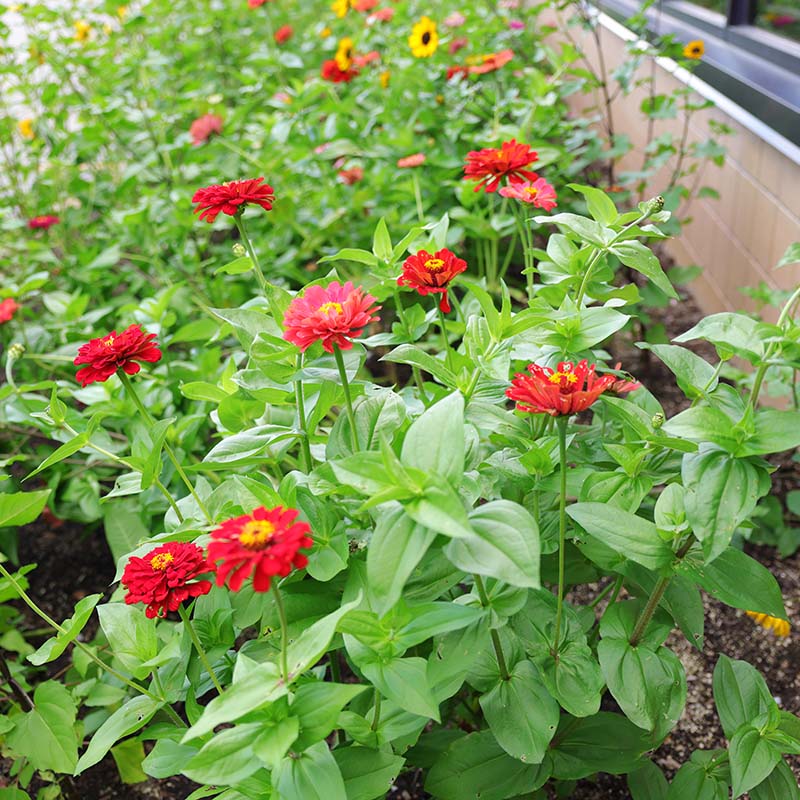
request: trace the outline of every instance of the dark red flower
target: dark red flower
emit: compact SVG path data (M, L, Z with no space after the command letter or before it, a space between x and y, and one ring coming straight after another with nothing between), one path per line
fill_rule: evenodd
M291 25L283 25L275 31L274 36L276 43L281 44L285 43L292 37L293 33L293 29Z
M0 323L4 323L8 322L13 318L14 314L19 308L19 306L13 298L6 298L0 302Z
M467 269L467 264L464 260L457 257L447 249L441 249L432 255L423 249L405 260L403 267L403 272L396 282L401 286L409 286L417 290L420 295L435 294L441 294L439 307L444 313L448 313L451 309L448 299L448 287L453 278Z
M164 617L168 611L177 611L182 601L207 594L212 586L211 580L196 580L199 575L213 571L213 565L206 560L200 547L192 543L180 542L170 542L155 548L143 557L134 556L129 559L120 581L128 591L125 600L126 604L147 603L146 614L147 618Z
M306 522L294 522L299 511L279 506L270 510L263 507L256 508L252 513L228 520L210 534L212 538L208 548L209 561L216 564L217 584L221 586L228 580L229 589L237 592L252 572L254 591L268 592L273 576L287 576L293 568L304 568L308 562L307 557L300 553L300 549L312 547L313 542L309 536L310 528Z
M192 121L189 131L193 141L193 145L197 146L205 142L214 134L221 134L223 121L221 117L215 114L206 114Z
M264 177L259 178L233 181L209 186L197 190L192 198L192 202L197 203L194 213L200 212L199 218L212 224L220 213L234 216L242 213L247 204L256 204L268 211L272 210L272 205L275 199L272 187L267 184L262 184Z
M538 177L536 172L524 168L538 160L538 155L527 144L518 143L514 139L503 143L500 148L488 148L468 153L465 165L465 179L478 180L475 191L484 188L487 193L496 192L502 179L507 177L510 183L519 183L526 180L535 181Z
M381 307L374 305L376 298L364 292L362 287L356 287L349 281L342 285L335 281L324 288L318 285L309 286L302 295L295 296L284 316L284 339L296 344L303 352L319 340L327 353L334 353L334 344L343 350L352 349L351 339L360 336L366 326L379 318L374 315Z
M39 215L41 216L36 216L30 219L27 224L30 229L42 229L47 230L52 226L60 222L60 217L53 215Z
M321 74L322 78L331 82L337 83L350 81L359 74L359 70L351 68L344 70L341 69L335 59L329 59L324 62L321 69Z
M609 390L628 391L638 388L639 384L622 380L611 374L598 377L595 372L595 365L589 366L585 359L574 365L570 362L560 362L555 370L534 364L529 364L528 369L531 374L517 373L510 388L506 390L507 397L517 403L517 410L530 413L544 413L556 416L576 414L586 409L594 403L602 393Z
M118 335L115 330L106 336L93 339L79 348L78 354L73 363L77 365L88 364L76 373L76 378L84 387L95 382L104 382L120 369L132 376L140 371L140 366L137 361L153 363L160 361L162 354L155 339L157 335L144 332L138 324L134 324Z

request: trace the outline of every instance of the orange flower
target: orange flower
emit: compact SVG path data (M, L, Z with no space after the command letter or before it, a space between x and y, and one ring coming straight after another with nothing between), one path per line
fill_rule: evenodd
M418 153L398 159L397 164L398 168L411 168L420 166L426 162L426 156L422 153Z
M779 637L784 638L789 636L790 632L790 623L785 620L767 615L763 613L750 611L746 611L746 614L753 619L760 625L767 630L771 630Z

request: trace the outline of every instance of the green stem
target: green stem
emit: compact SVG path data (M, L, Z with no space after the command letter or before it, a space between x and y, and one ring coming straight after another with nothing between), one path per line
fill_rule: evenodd
M373 720L370 727L372 731L376 731L378 727L380 722L381 708L381 697L380 693L376 687L375 691L374 710Z
M418 174L416 170L412 170L412 177L418 220L422 225L424 222L424 210L422 200L420 184Z
M198 655L202 663L210 677L217 691L221 696L223 689L200 641L199 637L188 613L182 603L178 608L179 614L189 634Z
M250 239L245 229L241 214L235 214L233 218L241 238L254 266L260 286L262 292L265 293L267 283L263 273L261 267Z
M556 660L558 659L561 633L565 575L566 510L567 465L566 452L566 444L568 420L568 416L563 415L556 418L557 423L559 446L560 474L559 521L558 585L557 608L553 646L551 653Z
M617 583L621 581L622 576L618 576L616 580L608 584L591 602L588 607L593 609L616 587Z
M273 580L271 587L273 591L280 621L281 629L281 673L285 684L288 685L289 681L288 660L288 625L284 606L281 593L278 587L277 580Z
M448 368L452 371L452 366L449 342L446 327L446 320L443 312L439 306L437 308L439 323L442 339L442 345L444 349L445 360Z
M356 422L352 402L351 394L343 357L341 349L336 345L334 345L334 354L343 388L345 396L347 410L350 427L351 438L351 442L354 453L360 451L356 427Z
M495 651L501 678L504 680L509 680L510 676L507 666L497 630L492 628L490 631L491 640ZM473 576L482 607L486 609L490 608L490 602L481 576L476 573Z
M203 502L198 495L194 487L168 443L164 440L163 449L190 493L209 525L213 525L213 521ZM119 369L118 374L127 392L145 421L152 427L154 420L140 399L128 375Z
M411 341L411 334L399 290L395 286L393 291L396 311L407 338ZM425 391L420 368L416 365L412 365L412 374L416 385L420 394L420 398L427 407L429 399Z
M310 449L309 434L307 427L307 421L305 407L303 385L300 379L295 382L295 396L298 413L301 436L301 446L303 458L303 469L306 474L311 470L313 463ZM297 368L298 370L302 369L303 361L303 354L298 355Z

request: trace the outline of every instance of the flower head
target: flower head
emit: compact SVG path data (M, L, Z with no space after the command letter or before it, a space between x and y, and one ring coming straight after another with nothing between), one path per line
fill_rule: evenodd
M321 70L321 77L324 79L334 83L349 82L359 74L359 70L354 68L343 70L340 68L335 59L330 59L323 62Z
M270 0L248 0L248 6L251 10L259 7L263 5Z
M215 114L208 113L194 120L191 124L189 131L191 137L194 145L197 146L205 142L214 134L221 135L223 121L221 117Z
M129 559L120 582L129 591L124 600L128 604L147 603L146 614L147 618L164 617L168 611L177 611L183 601L209 593L212 585L211 580L197 580L198 575L212 571L213 567L204 557L202 549L193 543L179 542L170 542L155 548L142 557L134 556Z
M596 376L594 365L589 366L585 359L576 364L569 362L559 362L556 370L534 364L528 366L529 374L517 373L510 388L506 390L506 396L517 403L517 410L530 413L544 413L556 416L576 414L590 407L600 395L616 386L622 391L631 391L640 385L636 382L621 381L614 375Z
M557 205L557 195L552 185L542 178L538 178L534 181L512 184L498 190L501 196L517 200L534 206L549 211Z
M25 118L18 121L17 127L20 134L24 139L31 140L35 138L35 132L33 126L33 118Z
M352 5L353 9L359 12L369 12L378 5L379 0L353 0Z
M272 209L272 204L275 198L272 187L267 184L262 184L264 177L253 179L237 180L198 189L192 198L192 202L197 203L194 213L200 212L199 218L210 223L214 222L219 213L235 216L241 213L248 204L256 204L268 211Z
M467 269L466 261L457 257L449 250L445 248L431 254L424 250L419 251L405 260L402 273L396 282L401 286L410 286L424 296L428 294L440 294L439 309L446 314L451 310L448 298L448 289L453 278Z
M444 19L443 23L445 26L454 28L462 26L466 21L466 17L460 12L457 11L452 13Z
M508 27L513 30L523 30L525 27L525 23L521 20L516 19L512 19L508 21Z
M269 510L263 507L256 508L252 513L228 520L212 532L208 550L209 561L216 564L217 584L222 586L227 579L231 591L238 591L249 576L253 574L253 588L259 592L268 592L273 576L287 576L293 568L304 568L309 559L298 551L311 547L313 543L309 536L310 528L307 523L295 521L299 511L279 506Z
M302 295L294 298L284 317L284 339L293 343L304 351L319 340L327 353L333 353L334 344L344 351L352 347L351 339L359 337L367 325L379 318L375 314L381 307L372 305L377 301L374 297L365 293L362 287L355 287L350 281L342 285L335 281L324 288L317 285L309 286Z
M449 54L453 55L457 53L462 49L468 46L469 42L468 37L455 37L450 43L448 50ZM466 74L468 68L456 67L450 67L448 70L448 74L447 79L449 80L452 75L463 70Z
M335 0L331 6L331 10L335 13L337 17L342 18L346 15L352 4L351 0Z
M30 218L27 224L30 229L42 229L46 230L60 222L60 217L53 215L41 215Z
M388 22L392 20L395 14L395 9L391 7L384 7L373 12L368 16L367 20L369 23L380 22Z
M387 89L389 85L391 78L391 71L385 70L380 73L379 78L380 85L383 89Z
M120 369L129 375L137 374L140 370L139 362L155 363L161 359L162 354L155 339L157 335L145 333L138 324L134 324L118 335L115 330L106 336L93 339L81 346L73 363L77 366L83 364L88 365L76 372L76 378L83 387L95 382L104 382Z
M0 303L0 323L4 323L8 322L13 318L14 314L19 308L19 306L13 298L4 298Z
M683 53L684 57L693 60L698 60L702 58L705 51L704 42L701 40L692 40L684 46Z
M412 28L412 32L408 39L408 43L413 55L417 58L425 58L429 57L435 53L438 47L439 40L436 23L427 16L423 16Z
M85 42L91 37L91 25L82 19L74 23L75 34L74 39L79 42Z
M758 624L767 630L772 630L778 636L782 638L788 637L790 633L790 623L785 620L767 615L763 613L750 611L746 611L746 614L753 619Z
M337 65L342 72L349 70L353 62L353 51L354 47L353 40L349 37L344 37L339 41L334 59Z
M465 179L478 180L475 191L484 188L487 193L496 192L502 179L507 177L510 183L521 183L526 180L535 181L539 176L533 171L524 168L536 161L539 155L526 144L518 143L514 139L503 143L500 148L488 148L468 153L465 165Z
M340 170L337 174L337 176L342 183L346 185L353 185L359 182L363 179L364 173L363 168L356 166L351 168Z
M380 59L380 52L373 50L361 55L353 55L353 64L358 67L361 67Z
M282 26L275 31L274 36L276 43L281 44L285 43L292 37L294 32L292 26L287 24Z
M411 168L418 167L425 163L426 159L426 155L422 153L417 153L398 159L397 163L397 167L402 168Z

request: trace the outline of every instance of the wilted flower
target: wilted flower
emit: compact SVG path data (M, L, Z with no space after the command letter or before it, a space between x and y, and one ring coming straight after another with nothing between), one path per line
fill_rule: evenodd
M76 378L83 387L95 382L104 382L120 369L130 376L140 371L140 362L155 363L161 359L162 354L156 341L156 334L145 333L138 324L134 324L118 335L115 330L106 336L93 339L80 347L73 363L77 366L83 364L88 365L76 372Z

